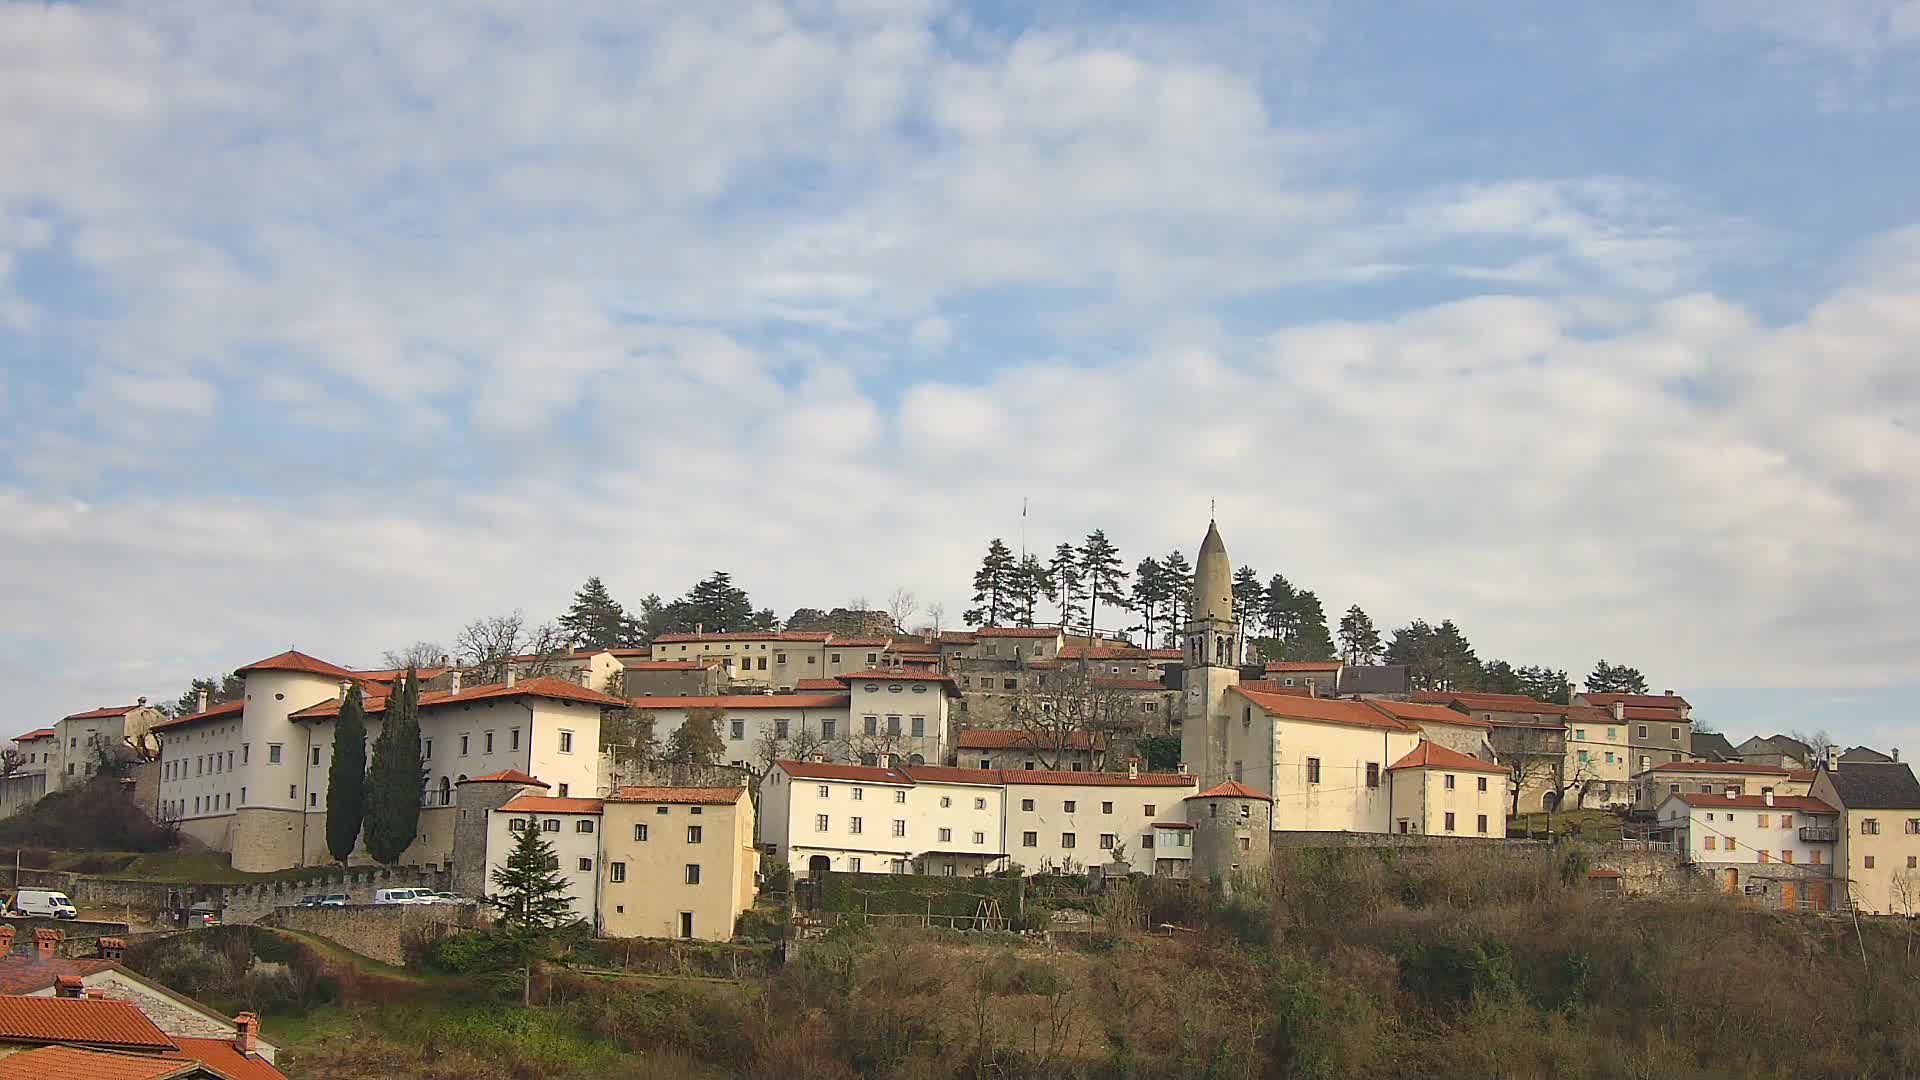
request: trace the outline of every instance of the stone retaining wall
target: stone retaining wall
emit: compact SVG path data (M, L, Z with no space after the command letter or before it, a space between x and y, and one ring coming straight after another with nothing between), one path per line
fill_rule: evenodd
M176 883L97 877L44 869L22 869L19 873L22 887L59 889L79 906L128 908L160 918L171 912L206 903L221 908L224 923L254 922L281 906L291 905L309 893L347 893L356 900L370 901L376 889L398 887L448 888L448 874L428 867L402 866L357 868L343 872L336 868L321 867L298 879L249 885L196 883Z
M361 955L399 967L407 963L407 947L414 942L481 925L484 915L471 905L403 905L381 906L364 905L341 908L279 908L260 920L260 924L304 932L329 940Z
M1371 848L1427 848L1473 846L1509 846L1517 850L1533 850L1542 845L1538 841L1493 837L1329 831L1272 831L1270 849L1297 848L1364 847Z

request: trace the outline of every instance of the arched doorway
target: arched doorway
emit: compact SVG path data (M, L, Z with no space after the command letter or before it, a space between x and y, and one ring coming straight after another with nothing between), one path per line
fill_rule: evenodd
M439 781L439 804L443 806L450 805L451 799L451 781L447 776L443 775Z
M809 876L816 879L821 878L831 870L831 861L829 857L824 855L814 855L809 860Z

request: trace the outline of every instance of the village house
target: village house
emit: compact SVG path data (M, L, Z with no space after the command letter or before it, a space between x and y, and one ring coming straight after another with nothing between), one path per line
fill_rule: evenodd
M1631 760L1630 775L1636 776L1663 762L1682 762L1692 759L1691 705L1683 698L1670 690L1661 694L1583 693L1573 696L1574 704L1610 710L1627 731Z
M487 830L485 892L493 892L494 875L504 867L523 831L536 831L552 846L558 863L554 870L567 887L567 896L572 914L598 928L599 874L601 842L602 799L591 797L555 797L531 792L514 797L489 813Z
M1734 749L1738 760L1751 764L1766 764L1788 769L1812 768L1816 763L1814 751L1806 743L1787 735L1777 734L1770 737L1751 737Z
M723 941L733 937L739 914L753 905L760 855L755 845L756 816L746 787L623 787L604 800L598 926L601 934L616 937L670 937Z
M1423 737L1440 746L1492 764L1496 760L1491 741L1492 724L1458 711L1440 706L1381 698L1361 699L1370 707L1417 729Z
M162 1029L134 1002L106 996L100 988L85 987L77 977L63 977L51 996L0 995L0 1059L7 1077L96 1078L103 1080L284 1080L284 1075L259 1051L257 1015L244 1012L235 1017L236 1033L230 1039L177 1036Z
M1658 764L1635 778L1637 792L1635 806L1642 810L1656 810L1670 795L1683 792L1700 793L1771 794L1784 795L1790 778L1790 770L1770 765L1752 765L1741 762L1714 763L1708 762L1668 762Z
M1285 687L1306 687L1313 691L1314 696L1333 697L1339 694L1340 674L1345 665L1338 661L1274 661L1265 663L1263 670L1264 680Z
M1518 796L1513 805L1518 812L1536 812L1546 808L1550 800L1558 801L1566 789L1567 719L1572 707L1543 702L1522 695L1468 692L1445 691L1415 693L1414 702L1441 705L1490 723L1489 738L1498 760L1507 765L1519 782Z
M1125 772L1064 773L1044 770L1002 770L999 775L1006 792L1005 848L1014 861L1030 872L1046 869L1070 870L1124 861L1136 872L1158 872L1163 857L1179 864L1190 858L1187 829L1162 828L1163 823L1185 823L1180 801L1197 790L1195 779L1188 775L1144 773L1135 765ZM1170 874L1185 868L1178 865L1165 868ZM1173 845L1164 857L1162 843Z
M0 815L11 814L48 793L48 772L55 735L54 728L40 728L14 737L12 741L18 757L15 769L0 778Z
M1747 894L1783 911L1832 910L1845 897L1832 887L1836 864L1837 809L1817 798L1725 792L1682 791L1666 795L1657 811L1661 828L1671 831L1676 849L1725 892Z
M153 727L167 718L165 713L142 698L130 705L101 707L63 717L50 727L36 729L15 737L12 741L20 759L15 769L0 780L0 815L11 813L47 794L84 783L97 772L103 752L143 761L157 746L150 734Z
M1579 705L1569 708L1564 719L1568 729L1564 770L1566 804L1572 808L1605 808L1631 806L1636 798L1631 772L1632 751L1627 724L1613 709Z
M791 690L803 679L826 678L880 667L882 655L891 647L891 637L837 635L829 632L793 631L760 631L756 632L663 634L653 640L648 658L654 661L696 661L725 665L732 682L763 686L778 690Z
M1272 827L1280 831L1391 832L1397 815L1385 768L1414 751L1421 740L1419 729L1363 701L1270 694L1234 685L1228 691L1236 709L1225 730L1226 776L1273 800Z
M1508 769L1423 739L1414 749L1387 767L1390 780L1390 812L1393 830L1399 834L1505 838L1508 802Z
M992 729L968 729L956 737L955 764L960 767L990 769L1094 771L1105 754L1108 743L1104 735L1080 731L1034 733L1024 730Z
M1857 911L1875 914L1913 916L1920 913L1920 787L1910 766L1891 756L1874 754L1878 761L1862 757L1849 761L1832 748L1827 761L1818 765L1811 789L1811 797L1838 809L1835 862L1846 881L1849 899Z

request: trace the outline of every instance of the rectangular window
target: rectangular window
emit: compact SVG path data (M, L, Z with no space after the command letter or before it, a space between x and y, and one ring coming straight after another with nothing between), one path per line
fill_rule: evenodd
M268 759L270 764L280 764L282 757L282 744L269 744L269 757Z
M1037 847L1037 832L1031 831L1025 831L1022 835L1022 847Z
M562 730L559 734L559 752L564 754L567 753L572 753L574 732Z
M669 807L665 805L660 805L655 808L656 815L661 816L665 816L669 814Z
M922 737L926 734L925 727L925 716L915 716L911 717L910 730L910 734L915 737Z
M1863 857L1863 867L1866 869L1875 869L1875 857L1872 855L1867 855Z
M974 810L983 810L987 808L987 802L985 798L977 796L974 800Z
M648 824L644 823L635 823L633 833L633 838L635 842L646 842L648 839Z
M745 734L745 720L735 719L730 722L730 738L734 740L740 740L744 738Z
M1115 834L1104 834L1100 834L1099 845L1101 850L1112 850L1117 842L1117 838Z
M1644 740L1648 738L1648 729L1646 725L1638 725L1638 738Z
M1791 865L1794 861L1794 853L1790 850L1782 850L1780 854L1780 862Z
M901 717L896 715L889 715L887 718L887 734L897 736L902 733L901 721Z
M316 746L311 749L311 760L310 764L317 767L320 763L321 759L321 748Z
M1705 850L1716 850L1717 838L1711 835L1709 835L1704 838L1703 846Z
M509 832L515 832L524 831L526 824L525 819L519 818L513 818L509 820Z
M1369 762L1366 766L1366 786L1371 789L1380 787L1380 765L1376 762Z
M783 652L774 654L774 662L777 664L783 665L787 663L786 654Z
M1032 812L1035 808L1035 801L1030 799L1021 799L1021 810L1024 812Z
M1449 811L1444 814L1444 831L1451 832L1455 831L1455 814Z
M1680 738L1680 730L1677 726L1670 729L1670 739L1677 742Z
M470 736L466 734L459 735L459 756L469 756L470 744Z
M767 670L767 657L763 656L758 658L757 670L763 671Z
M1017 679L1011 678L1006 678L1002 680L1004 690L1011 691L1017 689L1018 684Z
M1813 849L1810 853L1810 862L1814 865L1821 865L1823 862L1823 853L1818 849Z
M943 827L938 829L938 840L942 843L947 843L951 842L951 837L952 833L950 828Z
M894 790L894 802L897 804L904 804L906 801L906 792L903 790Z
M517 751L520 747L520 729L517 727L510 729L509 748Z
M1762 829L1769 828L1769 814L1762 813L1757 816L1757 827Z
M865 735L872 736L877 735L878 731L878 716L863 716L863 730Z
M701 878L701 868L699 864L685 864L684 883L690 885L699 885ZM682 913L683 925L690 923L692 917L687 913Z
M1443 774L1443 786L1445 790L1454 790L1456 786L1456 778L1454 774Z
M976 831L972 833L972 843L976 845L981 845L985 843L985 833L981 831Z
M821 734L823 739L830 741L836 737L837 721L834 719L823 719L821 722Z
M1488 792L1488 777L1482 776L1477 778L1477 791L1483 793Z
M250 754L250 743L243 743L241 748L241 763L244 765L248 763Z
M558 786L558 797L565 798L569 796L569 783L562 782Z
M1587 736L1584 730L1576 728L1574 735L1576 741L1586 741Z
M1878 819L1873 818L1867 818L1862 820L1861 825L1861 833L1864 835L1878 835L1880 831Z
M1113 803L1109 801L1102 802L1102 813L1110 816L1113 812Z
M941 796L939 800L939 804L941 808L951 808L951 796Z
M560 829L560 822L558 818L542 820L542 830L548 832L558 832Z
M686 835L686 843L690 845L699 844L703 842L703 826L697 825L688 825Z
M1476 821L1477 832L1481 834L1486 834L1488 830L1488 818L1486 814L1477 815L1477 823Z
M848 858L848 867L850 872L859 873L862 871L862 858L855 856Z
M594 822L589 819L582 819L576 822L576 833L581 834L592 834L594 831Z
M849 817L849 828L850 834L859 835L863 834L863 818L858 816Z
M1064 812L1070 814L1075 813L1077 809L1077 800L1064 800L1063 805Z
M852 801L863 801L864 793L864 789L856 787L851 790L850 797Z
M1310 756L1307 760L1307 783L1312 784L1319 784L1321 780L1321 763L1319 758Z
M592 870L593 866L592 859L587 857L580 857L578 861L577 867L580 872L587 872Z
M902 819L894 819L891 824L892 837L903 838L906 836L906 821Z
M775 736L780 739L785 739L789 737L789 729L790 721L785 719L779 719L775 721Z
M612 862L608 864L609 879L610 883L623 883L626 879L626 864L622 862Z
M830 798L831 786L823 784L817 786L817 796L822 799L826 799Z
M1910 835L1920 834L1920 818L1914 819L1907 819L1905 825L1905 832Z
M483 752L487 754L493 754L495 747L495 732L489 731L484 733L484 748Z
M1072 833L1062 833L1061 845L1063 849L1074 849L1076 845L1076 834Z
M422 754L423 758L431 758L433 741L431 738L423 739L423 750Z

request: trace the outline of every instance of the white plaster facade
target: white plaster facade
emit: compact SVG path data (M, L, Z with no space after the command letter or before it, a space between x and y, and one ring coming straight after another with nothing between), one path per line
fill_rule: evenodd
M536 829L554 849L558 872L567 885L569 903L575 916L598 927L602 801L596 798L564 798L525 794L508 801L490 814L487 838L486 865L487 893L495 893L494 872L504 867L523 829Z

